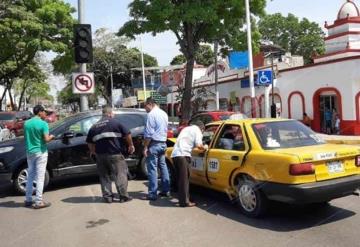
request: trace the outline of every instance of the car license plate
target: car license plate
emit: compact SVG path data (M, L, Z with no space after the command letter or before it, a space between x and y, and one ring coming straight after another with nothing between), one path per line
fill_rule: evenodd
M334 161L330 162L327 162L327 166L329 174L330 173L339 173L344 171L344 169L343 165L341 161Z

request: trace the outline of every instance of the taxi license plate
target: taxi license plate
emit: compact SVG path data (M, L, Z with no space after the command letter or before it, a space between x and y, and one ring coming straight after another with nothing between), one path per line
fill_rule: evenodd
M344 171L344 169L343 165L341 161L334 161L330 162L327 162L327 166L329 174L330 173L339 173Z

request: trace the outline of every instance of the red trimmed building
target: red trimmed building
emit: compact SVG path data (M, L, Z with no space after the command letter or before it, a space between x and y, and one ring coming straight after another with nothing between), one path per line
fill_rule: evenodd
M336 21L332 24L325 23L325 27L328 31L328 35L325 39L326 54L314 58L314 64L302 66L297 66L292 59L282 57L282 63L275 63L277 79L274 89L274 99L281 117L287 118L302 119L304 111L313 119L312 128L316 131L321 132L325 131L325 113L327 109L340 116L341 122L341 134L360 135L360 12L354 1L348 0L341 6ZM219 71L219 83L218 87L220 100L220 107L224 109L239 110L245 113L250 113L250 91L246 81L249 72L242 70ZM257 117L267 117L264 95L269 94L271 99L271 89L264 87L255 87L257 103ZM209 89L213 88L212 74L195 81L194 86L205 86ZM210 108L214 107L214 99L208 99ZM279 64L288 64L287 68ZM269 64L264 66L269 68Z

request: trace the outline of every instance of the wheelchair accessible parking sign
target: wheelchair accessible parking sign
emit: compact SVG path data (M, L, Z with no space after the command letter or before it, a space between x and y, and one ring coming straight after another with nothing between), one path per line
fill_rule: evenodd
M259 70L257 74L257 85L262 86L267 86L271 84L272 82L272 71L270 70Z

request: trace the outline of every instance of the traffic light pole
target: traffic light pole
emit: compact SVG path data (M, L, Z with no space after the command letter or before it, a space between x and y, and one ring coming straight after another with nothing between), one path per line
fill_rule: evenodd
M83 24L84 22L84 5L83 0L78 0L78 19L80 24ZM88 96L85 94L81 94L80 97L80 110L81 112L86 111L89 109L88 104ZM81 73L85 73L87 72L86 67L86 63L81 63L83 64L80 64L79 72Z

